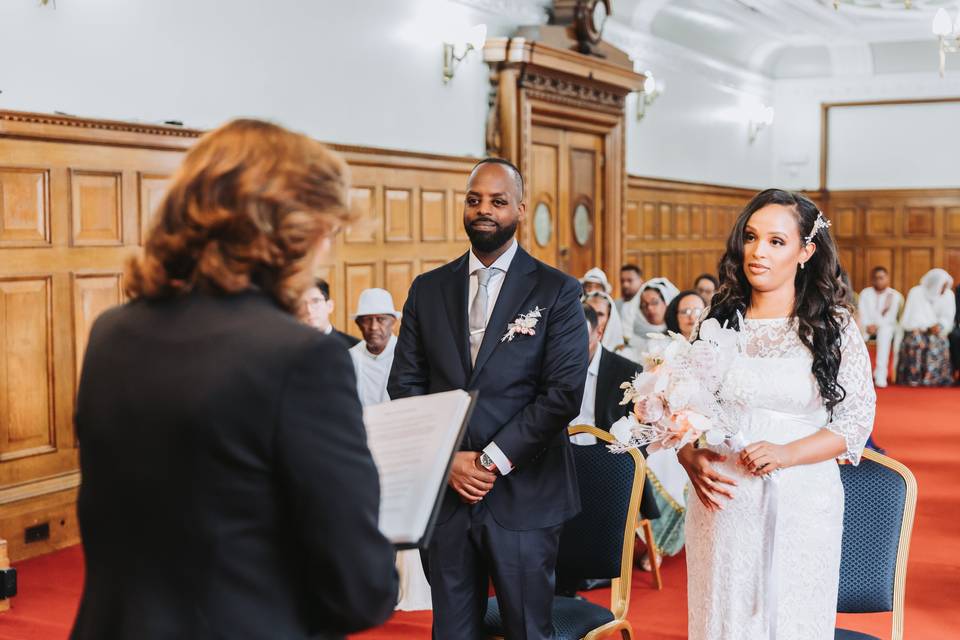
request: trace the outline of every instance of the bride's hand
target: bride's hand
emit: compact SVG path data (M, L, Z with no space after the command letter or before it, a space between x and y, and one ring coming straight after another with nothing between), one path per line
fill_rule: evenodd
M736 486L736 481L715 471L712 463L726 460L725 456L708 449L696 449L690 444L678 450L678 459L690 478L692 486L701 502L708 510L715 511L723 508L718 496L724 496L730 499L734 497L731 491L723 485Z
M777 445L763 440L752 444L743 449L740 454L740 464L755 476L762 476L792 465L790 458L790 450L784 445Z

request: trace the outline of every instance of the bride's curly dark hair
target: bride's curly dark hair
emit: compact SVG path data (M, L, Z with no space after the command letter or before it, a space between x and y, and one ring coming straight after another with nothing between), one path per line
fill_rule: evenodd
M796 291L792 316L797 318L799 338L813 356L812 370L828 412L845 398L845 390L838 382L841 353L841 336L844 325L852 316L848 288L841 278L837 248L828 230L822 227L811 239L817 249L802 269L797 270L794 282ZM745 314L750 305L752 289L744 271L744 230L751 216L763 207L773 204L788 207L795 213L801 240L812 233L819 213L818 207L808 198L800 194L777 189L767 189L756 194L739 215L728 238L726 250L719 264L720 286L711 303L708 316L739 330L737 312Z

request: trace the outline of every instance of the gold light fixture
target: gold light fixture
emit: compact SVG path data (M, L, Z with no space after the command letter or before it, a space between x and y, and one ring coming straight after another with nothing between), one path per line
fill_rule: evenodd
M942 78L945 73L946 54L960 52L960 11L954 23L945 8L940 8L937 12L933 20L932 29L933 34L937 36L939 41L939 73Z
M645 79L643 85L642 91L637 94L637 106L636 119L639 121L643 119L645 115L647 107L653 104L653 103L665 89L663 82L656 79L652 71L644 71Z
M449 42L443 42L443 83L447 85L454 76L457 65L473 50L482 50L486 39L487 29L486 24L480 24L453 34Z

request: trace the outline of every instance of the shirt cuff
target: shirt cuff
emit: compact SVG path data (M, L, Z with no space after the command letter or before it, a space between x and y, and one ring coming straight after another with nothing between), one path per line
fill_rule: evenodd
M483 450L492 460L502 476L508 475L513 468L513 465L497 445L495 442L490 442Z

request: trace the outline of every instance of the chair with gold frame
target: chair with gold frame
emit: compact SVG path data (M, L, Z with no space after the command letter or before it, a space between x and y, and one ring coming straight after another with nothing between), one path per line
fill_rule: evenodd
M840 469L845 491L845 505L838 609L839 613L871 613L893 611L891 640L902 640L904 628L904 604L907 561L917 497L917 483L911 471L898 461L866 448L859 466L841 464ZM876 640L874 636L838 628L835 633L836 640Z
M581 512L565 524L560 540L557 565L559 573L572 578L611 578L611 604L609 609L585 600L556 596L553 605L553 621L557 640L595 640L619 632L624 640L633 640L633 629L626 617L629 605L635 533L645 475L645 461L639 451L632 450L622 454L612 454L605 445L616 441L609 433L592 426L580 425L568 428L569 435L585 433L597 437L597 444L573 447L581 500ZM502 621L496 597L490 597L484 622L487 634L495 638L502 638Z

